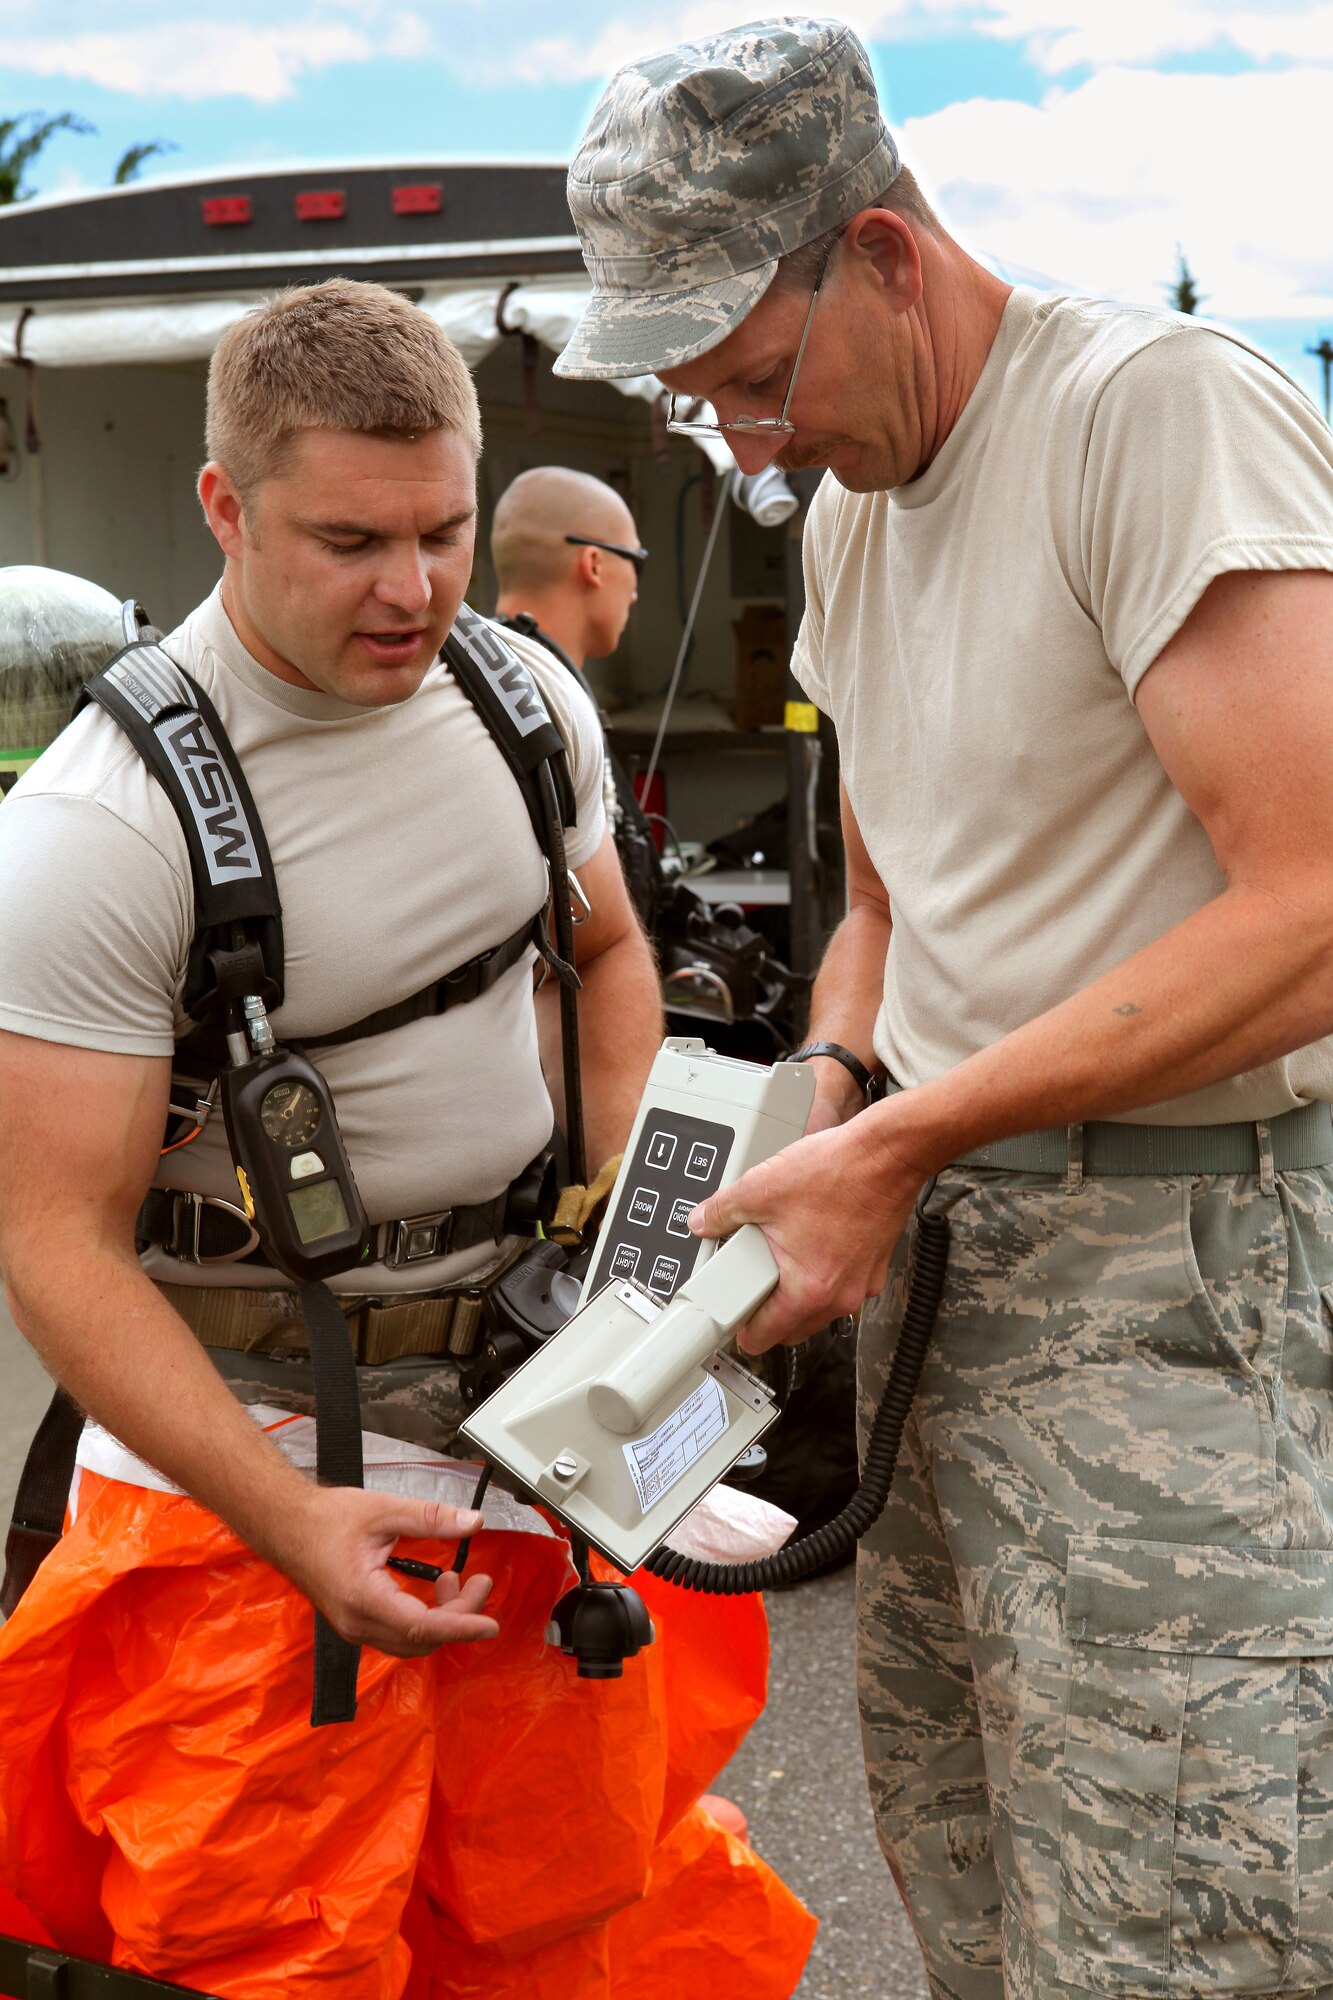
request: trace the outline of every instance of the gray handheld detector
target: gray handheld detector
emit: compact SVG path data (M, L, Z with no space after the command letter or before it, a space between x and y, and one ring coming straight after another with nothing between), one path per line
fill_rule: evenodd
M761 1230L747 1225L721 1245L691 1236L686 1219L695 1204L803 1135L815 1081L803 1065L779 1063L769 1067L718 1056L695 1038L671 1038L656 1056L616 1183L596 1256L574 1317L465 1420L461 1434L622 1570L634 1570L767 1428L778 1412L773 1392L721 1349L777 1283L777 1269Z

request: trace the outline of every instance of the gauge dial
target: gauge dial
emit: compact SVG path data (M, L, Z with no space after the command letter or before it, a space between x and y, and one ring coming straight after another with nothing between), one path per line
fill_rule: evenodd
M306 1084L299 1082L283 1082L275 1084L265 1095L260 1108L264 1130L273 1141L287 1148L307 1146L318 1131L321 1121L321 1106L317 1095Z

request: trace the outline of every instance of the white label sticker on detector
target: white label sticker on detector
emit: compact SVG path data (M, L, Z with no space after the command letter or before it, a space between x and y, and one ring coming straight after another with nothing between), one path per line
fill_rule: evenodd
M709 1376L651 1435L622 1446L642 1510L645 1514L683 1478L694 1463L729 1427L724 1395L716 1380Z

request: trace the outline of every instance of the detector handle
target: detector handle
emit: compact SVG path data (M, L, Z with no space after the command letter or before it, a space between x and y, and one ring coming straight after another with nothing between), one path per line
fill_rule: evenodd
M590 1413L606 1429L626 1437L643 1428L650 1413L677 1381L710 1359L777 1286L779 1271L761 1228L747 1223L720 1247L710 1260L695 1271L653 1321L650 1331L633 1340L622 1357L589 1386L587 1397Z

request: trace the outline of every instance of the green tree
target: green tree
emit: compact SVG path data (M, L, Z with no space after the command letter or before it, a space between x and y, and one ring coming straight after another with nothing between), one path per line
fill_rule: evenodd
M114 171L113 184L117 186L125 185L136 179L140 169L148 159L179 149L176 143L159 139L130 146L122 156Z
M1168 290L1168 300L1173 309L1183 314L1192 315L1196 314L1205 297L1199 291L1181 246L1177 245L1177 271L1174 283Z
M33 191L24 184L25 173L55 133L66 130L81 134L93 134L96 128L70 111L49 117L37 112L27 112L11 118L0 118L0 205L12 204L25 198Z

